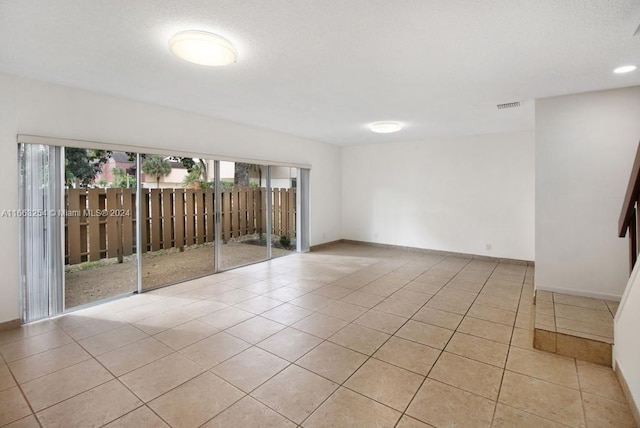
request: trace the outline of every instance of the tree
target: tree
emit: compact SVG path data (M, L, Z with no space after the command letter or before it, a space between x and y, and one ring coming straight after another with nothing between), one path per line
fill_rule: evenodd
M242 187L249 187L249 172L251 165L247 163L243 163L235 162L234 178L234 182L237 186Z
M127 173L124 168L119 167L115 167L111 169L111 171L113 176L113 180L110 187L117 188L135 188L137 184L136 182L136 178Z
M147 156L142 166L143 172L148 175L155 176L157 185L159 189L159 182L161 177L169 175L172 169L169 161L162 156L156 155Z
M179 157L175 156L170 159L181 163L186 168L188 173L182 183L184 187L195 186L204 189L212 187L212 181L210 181L207 161L201 158Z
M194 169L201 174L203 180L208 180L208 171L207 164L205 160L200 158L180 157L175 156L170 158L177 162L181 162L182 164L187 170L190 173L194 171Z
M111 151L88 149L67 147L65 150L65 176L68 187L87 187L93 184L96 176L101 170L103 166L111 155Z
M183 187L191 187L191 186L202 189L206 189L211 187L211 183L207 180L206 173L206 165L202 163L194 163L188 172L184 179L182 183Z
M262 187L263 169L263 165L254 164L240 163L236 162L235 165L234 178L234 182L236 186L245 187ZM250 174L252 171L258 173L258 183L250 183Z

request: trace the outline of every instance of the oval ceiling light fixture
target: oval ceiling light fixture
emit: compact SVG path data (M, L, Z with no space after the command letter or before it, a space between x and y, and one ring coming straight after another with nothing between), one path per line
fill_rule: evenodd
M392 133L400 131L402 129L402 125L397 122L385 121L383 122L377 122L370 125L369 128L372 132L379 133Z
M222 66L231 64L237 61L238 52L232 44L226 39L216 34L203 31L190 30L180 32L174 35L169 41L169 47L172 53L178 57L189 62L201 65L212 66Z
M618 74L622 74L631 72L635 70L636 70L637 67L634 65L625 65L627 66L622 66L615 69L614 68L614 73Z

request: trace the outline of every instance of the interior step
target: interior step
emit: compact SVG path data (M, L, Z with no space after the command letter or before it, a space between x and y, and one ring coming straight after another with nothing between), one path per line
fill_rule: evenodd
M534 348L611 367L612 363L612 353L614 322L614 316L618 306L618 302L537 290L535 302L534 337Z

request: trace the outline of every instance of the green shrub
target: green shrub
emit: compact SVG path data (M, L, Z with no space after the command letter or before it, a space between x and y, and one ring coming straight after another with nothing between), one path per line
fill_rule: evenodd
M280 236L280 241L279 239L280 245L284 248L290 248L291 242L289 237L285 235L281 235L283 236Z

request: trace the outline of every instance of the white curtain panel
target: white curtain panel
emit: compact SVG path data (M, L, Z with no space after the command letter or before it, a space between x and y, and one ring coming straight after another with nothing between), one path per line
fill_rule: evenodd
M20 144L19 151L20 179L19 186L19 208L16 212L20 227L20 273L23 309L23 322L30 322L63 313L64 290L63 279L64 259L62 234L64 229L63 204L63 148L54 146L35 144Z

